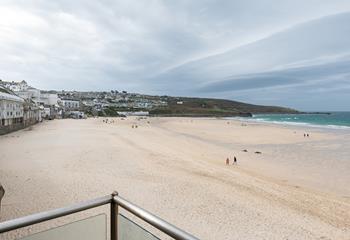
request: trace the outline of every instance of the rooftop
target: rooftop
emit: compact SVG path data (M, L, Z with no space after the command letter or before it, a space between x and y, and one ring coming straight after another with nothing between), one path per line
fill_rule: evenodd
M13 101L24 102L24 99L23 99L15 94L10 90L1 86L0 87L0 100L9 100Z

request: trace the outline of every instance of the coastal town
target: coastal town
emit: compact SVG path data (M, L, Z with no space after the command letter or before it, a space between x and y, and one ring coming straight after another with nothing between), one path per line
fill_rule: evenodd
M132 94L122 91L113 90L109 92L88 92L66 91L45 91L32 87L25 81L6 81L0 80L0 134L7 133L16 130L21 129L39 122L46 120L65 118L83 119L89 116L112 116L135 115L148 115L148 111L156 107L167 106L166 97L160 98L149 97L139 94Z
M8 81L0 80L0 134L6 133L21 129L42 121L65 118L82 119L89 117L111 117L140 116L160 116L183 117L231 117L235 116L244 117L250 117L254 114L259 113L299 113L295 110L281 107L256 105L223 99L198 98L188 97L174 97L165 95L159 96L141 94L115 90L107 91L70 91L42 90L32 87L25 81Z

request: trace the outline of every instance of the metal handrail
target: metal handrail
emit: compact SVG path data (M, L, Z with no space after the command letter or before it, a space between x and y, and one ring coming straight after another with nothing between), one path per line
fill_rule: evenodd
M93 208L108 204L111 204L111 240L117 240L117 222L118 208L119 206L143 220L159 230L172 237L177 240L199 240L199 239L184 231L145 210L126 200L117 195L119 194L115 192L111 195L106 196L75 204L70 206L47 211L3 222L0 222L0 234L3 233L20 228L61 217Z
M111 203L112 199L112 194L104 197L94 199L76 204L66 207L56 209L38 213L10 220L4 222L0 222L0 234L6 232L20 228L28 226L42 222L65 216L82 211L96 207Z
M199 239L184 231L169 223L162 219L143 209L134 204L131 203L121 197L117 195L113 197L113 201L123 208L132 213L141 219L168 235L178 240L199 240Z

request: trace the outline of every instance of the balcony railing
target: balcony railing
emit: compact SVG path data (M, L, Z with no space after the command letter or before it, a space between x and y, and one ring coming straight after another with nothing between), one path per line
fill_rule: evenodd
M110 240L155 240L160 239L156 235L145 229L119 212L121 208L125 210L138 218L154 227L173 239L182 240L199 240L199 239L160 218L145 210L126 200L121 197L116 193L103 197L90 200L66 207L61 208L35 214L11 220L0 223L0 240L2 234L8 232L50 220L109 204L110 206ZM24 237L23 240L35 240L48 239L52 240L59 239L71 240L75 239L96 240L107 240L107 227L106 214L101 214L76 222L70 223L61 227L49 229L49 230Z

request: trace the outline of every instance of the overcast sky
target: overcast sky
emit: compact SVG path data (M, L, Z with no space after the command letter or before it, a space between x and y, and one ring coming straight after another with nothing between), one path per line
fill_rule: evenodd
M114 0L85 1L80 0L30 1L0 0L0 80L27 80L32 86L43 89L90 90L108 90L112 89L153 94L226 98L260 104L281 105L292 107L302 110L350 110L350 34L350 0L344 0L214 0L163 0L126 0L122 1Z

